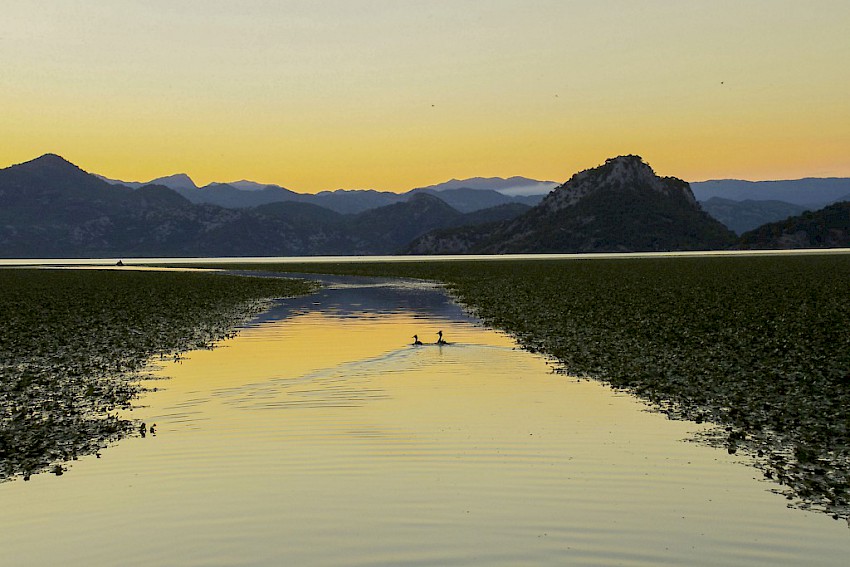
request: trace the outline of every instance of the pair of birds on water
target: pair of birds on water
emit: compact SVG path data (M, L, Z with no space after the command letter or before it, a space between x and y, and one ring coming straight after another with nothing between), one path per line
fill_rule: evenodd
M441 329L438 333L438 340L433 344L440 345L446 345L451 344L443 339L443 333ZM414 346L420 346L425 344L419 340L418 335L413 335L414 341L412 344Z

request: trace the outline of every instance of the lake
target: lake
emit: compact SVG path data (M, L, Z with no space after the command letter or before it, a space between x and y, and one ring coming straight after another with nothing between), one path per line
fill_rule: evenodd
M148 264L166 265L183 264L200 264L209 265L233 263L270 264L295 263L323 263L327 262L340 263L375 262L433 262L475 260L498 261L523 260L568 260L629 258L695 257L752 256L774 256L797 255L850 254L850 248L769 250L730 250L696 251L604 253L536 254L459 255L323 256L247 257L168 257L146 258L37 258L26 259L0 258L0 267L30 266L113 266L120 260L125 266L136 266Z
M691 441L706 426L668 420L631 397L600 384L554 373L551 360L519 349L509 336L480 326L434 286L422 283L330 277L320 294L282 301L215 349L188 353L183 360L156 363L147 393L130 415L156 429L75 462L62 477L44 474L0 485L0 564L6 565L381 565L845 565L850 549L849 527L823 514L791 509L743 458ZM433 344L440 329L452 344L411 346L413 334Z

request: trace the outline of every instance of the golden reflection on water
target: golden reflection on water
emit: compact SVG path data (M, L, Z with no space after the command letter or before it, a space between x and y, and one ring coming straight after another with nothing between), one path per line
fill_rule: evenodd
M313 311L249 328L214 350L192 352L183 361L162 363L150 385L161 389L145 396L133 415L157 426L156 435L126 440L95 458L81 459L61 478L44 475L0 486L0 546L9 565L278 565L282 564L347 565L659 564L844 564L850 545L847 529L824 516L786 509L783 500L752 479L756 473L722 452L683 442L697 427L644 411L640 403L597 384L553 374L545 359L517 349L507 336L461 321L401 312L356 315ZM440 329L453 345L410 347L413 333L432 342Z
M465 325L452 328L450 333L446 322L424 320L408 315L396 314L391 317L328 317L316 312L297 315L271 333L265 327L245 329L237 341L229 341L214 350L193 352L189 356L192 364L181 370L180 388L200 384L204 387L223 385L234 386L242 381L265 380L270 376L296 377L312 371L361 360L369 360L411 345L415 333L424 342L436 342L438 330L444 330L452 341L462 343L474 337L477 343L511 348L515 345L510 338L498 333L481 333L478 328ZM171 368L160 374L171 375ZM486 337L483 343L479 335Z

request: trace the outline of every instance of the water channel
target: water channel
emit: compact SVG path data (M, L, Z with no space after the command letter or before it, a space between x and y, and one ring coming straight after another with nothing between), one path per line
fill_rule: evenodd
M434 286L411 282L331 278L319 294L282 301L214 350L191 352L181 361L156 363L148 392L131 414L156 432L125 440L95 456L79 459L60 477L44 474L0 485L0 565L30 566L155 565L193 566L348 565L845 565L850 549L848 525L821 514L794 509L737 456L690 441L705 426L669 420L630 397L595 382L554 374L551 361L517 348L512 338L481 326ZM451 344L412 346L414 334L433 344L440 329Z

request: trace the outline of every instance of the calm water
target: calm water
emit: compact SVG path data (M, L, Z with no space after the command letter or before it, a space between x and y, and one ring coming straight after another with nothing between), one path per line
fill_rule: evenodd
M281 263L311 263L332 262L336 263L361 262L434 262L460 260L481 260L494 261L532 259L537 260L592 259L669 257L754 256L845 254L850 254L850 248L834 248L830 249L758 250L661 252L627 253L530 254L412 256L314 256L278 257L210 257L120 258L38 259L8 259L0 258L0 267L9 266L113 266L120 259L125 266L152 264L182 264L189 263L220 264L237 262L258 264Z
M320 294L283 303L215 350L191 353L185 360L160 366L149 385L160 389L143 398L132 416L157 425L155 436L127 439L101 454L76 461L65 476L37 475L29 482L0 483L0 565L164 565L193 566L260 565L846 565L850 547L849 526L823 515L792 509L736 457L686 440L702 426L669 421L629 397L594 383L553 374L545 358L519 350L507 336L478 326L435 289L411 284L362 284L342 278ZM411 347L413 333L432 343L440 329L454 345Z

